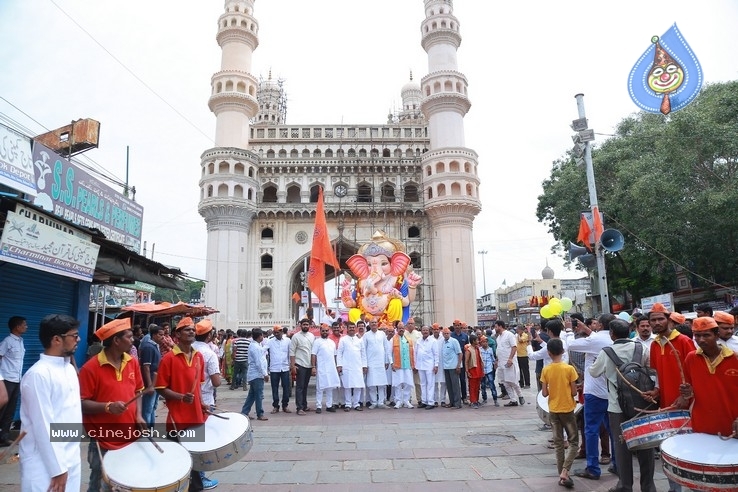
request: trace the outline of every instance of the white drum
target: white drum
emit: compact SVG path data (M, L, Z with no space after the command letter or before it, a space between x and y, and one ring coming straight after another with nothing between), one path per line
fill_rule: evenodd
M543 396L540 390L537 395L536 402L536 409L539 417L546 425L550 425L548 398ZM577 402L575 408L574 413L577 414L583 409L583 405Z
M120 449L108 451L103 458L103 477L113 490L120 491L142 492L146 491L167 492L176 492L188 490L192 460L189 452L181 445L172 441L155 441L164 452L162 454L147 438L142 438Z
M724 440L718 436L699 433L675 435L664 440L661 444L661 453L664 473L670 479L690 489L694 490L714 492L738 491L738 439L733 438Z
M222 469L241 460L253 445L252 431L248 417L239 413L231 412L219 413L218 416L210 415L204 424L204 441L190 442L181 442L183 446L191 453L193 463L192 468L197 471L210 471Z

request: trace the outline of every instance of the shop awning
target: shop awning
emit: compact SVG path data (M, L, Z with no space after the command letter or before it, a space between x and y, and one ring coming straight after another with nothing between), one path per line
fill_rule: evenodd
M142 303L134 304L122 307L121 311L126 312L130 312L138 314L145 314L155 316L169 316L180 315L194 317L200 317L219 312L218 310L207 306L196 304L191 304L180 302L174 304L167 302L159 303Z

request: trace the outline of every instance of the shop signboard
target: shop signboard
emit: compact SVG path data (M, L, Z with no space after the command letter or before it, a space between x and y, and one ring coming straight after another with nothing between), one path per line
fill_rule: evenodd
M20 192L30 195L35 196L37 192L36 191L34 167L32 156L30 139L0 124L0 183Z

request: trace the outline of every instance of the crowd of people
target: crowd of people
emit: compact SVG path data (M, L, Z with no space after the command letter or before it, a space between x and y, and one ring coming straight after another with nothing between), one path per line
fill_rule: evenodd
M359 412L386 408L477 409L491 398L495 406L520 406L526 403L521 390L530 387L530 361L535 362L536 387L548 401L548 412L559 476L558 486L573 487L571 475L598 481L602 464L618 476L618 484L608 492L633 491L632 455L639 459L641 491L654 492L655 448L630 451L622 437L621 425L626 419L618 399L616 359L599 355L610 348L624 363L640 353L642 365L652 368L654 387L642 395L661 411L690 408L693 432L732 437L738 436L738 341L735 312L710 311L706 306L693 321L656 303L647 314L635 314L630 322L610 314L586 319L578 313L542 321L541 326L511 326L497 320L492 329L471 328L458 319L446 328L436 324L416 327L415 320L380 325L376 320L320 324L302 318L293 331L279 325L267 330L217 331L209 320L179 319L173 332L169 323L139 327L128 318L111 321L94 332L99 343L90 346L88 361L77 371L73 356L79 342L79 322L66 315L49 315L40 322L39 337L45 352L23 376L25 319L16 316L9 320L10 334L0 345L0 446L9 446L10 422L20 396L22 429L28 435L19 443L23 490L78 490L81 479L79 442L50 439L50 423L82 424L87 432L118 426L143 429L155 425L155 409L162 399L167 408L166 428L182 430L203 424L214 408L221 381L248 391L241 412L248 416L254 407L257 420L268 420L263 404L265 383L271 381L272 413L293 413L298 416L326 412ZM128 445L132 438L98 436L89 447L90 491L107 490L101 463L106 453ZM193 470L189 490L213 489L218 483ZM571 470L575 459L587 460L583 469ZM670 481L670 491L681 491L680 485ZM314 378L315 394L309 395L310 382Z

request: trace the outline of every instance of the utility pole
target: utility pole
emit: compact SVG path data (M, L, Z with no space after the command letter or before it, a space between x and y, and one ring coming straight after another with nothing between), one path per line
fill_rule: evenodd
M594 131L588 128L588 123L586 118L583 100L584 95L580 93L575 96L577 103L578 113L579 119L572 122L572 128L578 132L574 139L576 145L584 144L584 159L590 202L590 209L592 212L593 222L595 219L594 214L599 213L597 193L593 168L591 142L594 141ZM601 312L604 314L610 313L610 307L604 251L600 243L600 238L595 238L595 252L597 268L598 282L600 293Z
M483 290L484 288L483 296L486 295L486 283L485 264L485 260L486 254L489 252L486 250L481 250L477 252L479 253L478 254L482 255L483 278Z

